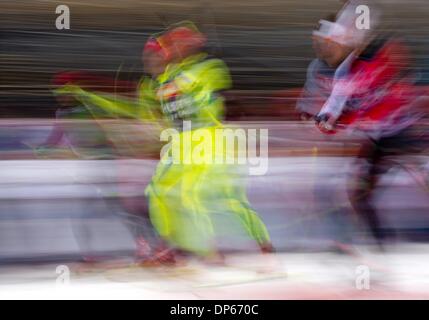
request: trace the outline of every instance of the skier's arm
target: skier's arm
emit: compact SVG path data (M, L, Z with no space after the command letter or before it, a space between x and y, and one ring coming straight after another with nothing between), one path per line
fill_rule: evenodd
M127 99L123 97L120 99L115 96L111 96L107 94L94 93L89 91L84 90L77 86L66 86L62 88L60 92L73 94L79 100L84 104L95 117L99 115L96 108L99 108L107 112L112 115L119 116L123 116L135 118L136 114L136 104L131 99Z
M335 73L332 92L319 113L319 116L328 115L334 123L341 115L346 105L346 103L350 96L350 94L354 92L354 79L350 77L350 70L351 66L355 59L355 54L353 51L338 67Z
M52 129L48 137L45 142L41 145L38 147L52 147L58 145L62 139L64 135L64 131L61 125L58 121L60 117L59 114L60 113L57 109L56 114L56 120L53 125Z

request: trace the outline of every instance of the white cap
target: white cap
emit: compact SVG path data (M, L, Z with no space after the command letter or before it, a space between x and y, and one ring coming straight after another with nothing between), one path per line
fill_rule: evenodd
M316 36L326 39L328 39L341 44L346 45L348 44L346 40L348 32L346 28L339 24L335 22L331 22L326 20L320 20L319 22L320 26L319 30L317 30L313 31L313 35Z

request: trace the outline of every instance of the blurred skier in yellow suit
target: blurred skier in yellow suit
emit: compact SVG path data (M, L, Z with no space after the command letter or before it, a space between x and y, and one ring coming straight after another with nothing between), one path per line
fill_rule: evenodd
M140 86L139 101L120 101L74 87L63 90L71 90L89 105L99 107L108 111L134 117L144 121L156 121L161 131L161 140L168 136L170 143L164 146L160 162L150 183L145 191L149 202L150 219L159 234L171 247L208 257L216 254L215 237L217 233L214 221L215 215L232 215L236 217L249 236L256 241L263 252L272 252L273 248L266 227L247 200L244 178L236 164L212 161L208 158L225 159L229 151L225 147L217 148L216 130L223 129L224 100L219 91L230 88L231 81L228 69L222 60L210 58L202 50L206 40L204 35L191 23L186 22L171 27L159 36L151 38L146 44L143 54L143 62L146 71L152 75L152 79L144 79ZM201 154L200 160L194 159L193 154ZM238 150L233 150L234 158ZM197 142L195 137L200 137Z

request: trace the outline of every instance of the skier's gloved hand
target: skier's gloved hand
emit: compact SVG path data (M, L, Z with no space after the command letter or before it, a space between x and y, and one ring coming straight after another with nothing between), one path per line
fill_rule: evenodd
M332 134L336 133L335 126L336 120L333 116L328 113L323 113L316 115L315 118L316 125L321 132L327 134Z
M314 119L317 125L318 124L321 122L326 121L329 119L329 114L325 113L320 113L316 115L315 115Z

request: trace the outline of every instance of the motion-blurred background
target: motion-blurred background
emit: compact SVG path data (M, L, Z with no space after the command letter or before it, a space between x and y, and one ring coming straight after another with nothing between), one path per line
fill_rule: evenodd
M227 120L253 121L249 127L270 128L270 165L268 175L252 178L249 183L250 200L266 222L277 248L321 248L342 226L329 220L314 196L315 184L322 183L326 191L337 198L337 205L349 207L345 187L356 147L355 138L341 133L333 138L322 137L312 123L299 123L295 107L296 98L305 81L307 66L314 57L310 34L317 26L319 20L337 12L343 3L336 0L248 0L220 1L204 0L169 1L125 0L80 0L68 1L32 0L8 1L0 0L0 258L4 261L78 256L87 244L96 252L133 251L133 243L129 232L124 225L124 207L117 195L119 188L131 207L145 206L143 192L156 164L152 153L145 158L117 160L79 160L72 152L56 152L41 160L33 154L33 147L44 142L52 129L58 105L51 92L51 80L56 73L66 70L86 70L111 78L138 82L142 74L141 53L148 36L170 24L185 19L194 21L209 36L208 49L210 53L225 60L231 70L234 87L227 93ZM381 182L387 187L377 201L385 221L385 233L396 232L403 241L427 239L429 227L429 201L426 193L408 173L399 171L389 175ZM382 32L403 35L414 55L414 69L418 72L420 85L429 84L429 8L427 0L379 0L383 13ZM55 8L62 3L68 5L71 12L71 30L55 29ZM140 139L130 124L118 123L114 131ZM223 238L225 243L240 245Z
M55 72L72 69L82 69L104 73L124 79L138 80L141 75L141 52L144 44L150 34L161 30L168 25L185 19L194 21L209 37L209 51L225 60L233 74L234 90L275 90L302 86L305 80L307 66L314 56L310 39L312 30L317 27L318 21L336 13L343 4L338 0L326 0L304 1L295 0L241 1L220 1L202 0L170 1L122 0L62 1L40 0L1 1L0 24L1 112L2 117L52 117L55 107L48 86ZM373 0L365 3L378 3L383 9L383 31L404 35L415 55L415 67L427 72L424 81L429 81L427 74L429 66L427 54L429 46L427 18L429 14L429 7L425 0ZM69 5L71 13L71 30L57 30L55 26L55 8L61 4ZM246 107L247 111L239 110L241 114L252 114L252 108ZM258 116L270 117L270 113L260 112ZM264 92L256 96L272 96Z

